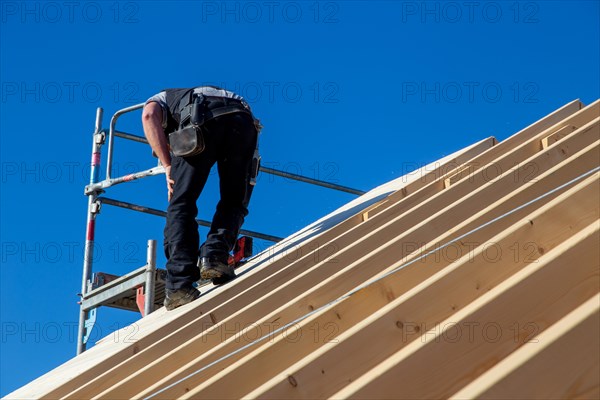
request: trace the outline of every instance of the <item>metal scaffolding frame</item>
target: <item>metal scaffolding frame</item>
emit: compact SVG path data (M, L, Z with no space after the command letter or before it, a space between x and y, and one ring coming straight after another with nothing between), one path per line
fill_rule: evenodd
M123 115L143 108L144 102L117 111L112 117L108 131L102 128L103 108L97 108L91 160L90 181L83 191L88 198L87 222L83 266L77 346L77 355L85 351L87 343L96 320L97 307L106 306L132 310L139 309L143 316L150 314L164 300L164 287L165 271L156 268L156 240L148 240L147 264L121 277L104 273L92 274L96 219L103 204L115 206L157 216L165 217L167 212L101 196L107 188L126 182L164 173L164 169L159 161L157 166L146 170L114 178L111 175L114 144L114 138L118 137L141 143L148 143L145 137L116 130L116 122ZM261 172L304 182L360 196L366 192L355 189L270 168L260 167ZM282 241L282 238L248 230L241 230L240 234L274 242ZM108 146L105 179L100 180L101 148L108 141ZM198 225L210 227L210 221L196 219Z

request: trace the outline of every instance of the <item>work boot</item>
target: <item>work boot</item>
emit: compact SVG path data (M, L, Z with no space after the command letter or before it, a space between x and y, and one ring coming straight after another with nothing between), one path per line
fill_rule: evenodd
M172 310L180 306L184 305L193 301L199 298L201 294L200 291L193 287L185 287L187 288L175 289L176 290L168 289L165 290L165 298L163 303L167 310Z
M202 257L200 261L201 261L201 278L207 280L209 279L212 280L213 284L218 285L226 283L232 280L236 277L233 267L216 258L212 257Z

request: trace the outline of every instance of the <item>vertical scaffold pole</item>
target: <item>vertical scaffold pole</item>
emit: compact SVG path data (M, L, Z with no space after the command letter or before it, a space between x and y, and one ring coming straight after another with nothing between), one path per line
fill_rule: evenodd
M81 296L85 295L88 290L88 281L91 279L94 248L95 222L99 210L100 204L97 200L98 194L97 192L88 193L88 208L86 234L82 279ZM105 139L102 130L103 109L99 107L96 114L95 131L93 137L93 142L91 159L90 180L90 184L98 183L99 179L101 156L101 148ZM77 354L81 354L86 348L86 344L84 340L85 334L85 322L87 318L88 311L84 309L82 304L80 311L78 333Z
M146 275L145 296L145 304L144 317L148 315L154 311L154 300L155 286L156 264L156 240L148 240L147 255Z

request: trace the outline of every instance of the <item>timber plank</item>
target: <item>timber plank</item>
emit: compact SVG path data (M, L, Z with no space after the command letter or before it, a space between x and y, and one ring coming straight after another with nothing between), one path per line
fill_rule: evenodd
M210 293L202 300L204 307L198 306L184 309L179 312L166 313L160 310L136 324L139 329L134 342L125 342L118 339L129 335L124 329L106 338L90 350L30 384L25 390L12 393L27 393L26 397L42 397L46 395L50 398L56 398L61 393L67 393L102 372L130 357L135 357L148 347L156 344L173 330L179 327L185 327L204 313L209 312L222 304L223 300L239 295L268 275L270 271L276 270L275 266L285 268L286 262L276 263L286 255L284 254L290 241L286 241L278 246L274 246L271 251L260 256L251 265L263 267L249 275L255 276L254 282L247 276L235 282L237 284L215 293ZM567 105L515 135L521 137L543 122L549 122L552 118L559 120L571 114L582 105L578 100ZM346 220L343 224L353 220L347 227L361 222L358 214ZM308 246L313 237L309 237L301 246ZM267 265L261 265L266 258L274 262ZM385 207L375 207L378 211ZM323 233L332 233L332 229ZM557 116L562 113L561 118ZM331 236L336 237L337 233ZM406 190L403 195L407 194Z
M141 320L135 325L138 329L135 336L135 341L121 341L118 337L126 337L129 333L117 331L98 342L96 346L45 375L23 388L23 392L40 397L56 398L72 391L80 389L82 385L89 384L103 372L111 371L111 366L117 365L150 346L154 345L178 327L182 327L218 306L228 299L237 295L268 278L273 272L283 269L290 260L290 255L305 254L312 248L319 247L317 239L327 242L338 234L362 222L358 214L348 218L332 228L312 237L305 238L303 242L292 246L287 239L253 258L248 267L258 269L252 272L251 277L245 276L237 280L235 285L230 285L217 292L204 295L201 308L195 306L193 311L168 313L168 318L163 315L164 310L154 313L152 317ZM494 144L493 137L457 152L456 157L445 162L434 163L438 168L423 172L424 176L438 176L440 170L466 161ZM103 343L119 343L119 347L115 346L102 346ZM178 332L179 337L185 340L185 332ZM384 198L378 202L387 202ZM12 393L18 396L20 391ZM409 185L414 183L409 181Z
M185 357L181 359L166 354L170 350L178 347L197 335L199 326L202 330L209 329L215 323L232 314L253 298L259 298L279 287L313 263L315 259L322 258L324 250L331 252L334 247L327 247L329 242L339 234L344 234L353 227L361 223L361 213L357 214L318 236L296 246L291 254L278 250L270 251L267 256L274 261L249 276L239 277L232 287L225 287L225 293L217 293L216 297L194 307L193 319L187 318L183 324L176 321L171 324L171 331L161 337L153 337L155 342L137 346L133 355L110 362L101 370L96 369L80 376L64 390L52 392L49 396L55 396L59 393L73 399L93 396L116 385L127 383L127 387L136 387L132 382L124 382L124 376L133 379L139 379L129 375L133 369L141 375L166 358L174 362L184 363ZM485 150L495 143L494 138L489 138L469 148L455 157L424 174L422 181L412 181L407 185L422 185L423 181L428 181L440 175L440 171L465 162L471 157ZM372 228L386 221L382 218L375 220L371 218ZM388 207L380 207L379 212L384 211L395 204L389 203ZM208 332L209 337L214 336L214 332ZM379 203L386 203L388 199L383 199ZM139 383L146 382L140 378ZM350 239L346 243L353 243ZM192 314L191 310L186 315ZM231 300L226 298L232 296ZM164 373L163 369L158 369Z
M497 365L454 395L453 399L477 398L486 399L547 399L551 398L574 399L597 399L600 394L600 295L596 295L506 358Z
M572 125L568 125L560 129L546 137L541 140L542 150L557 142L561 139L567 136L571 133L577 128Z
M262 387L248 397L268 398L313 398L331 395L348 382L355 379L376 364L379 345L393 343L393 338L381 337L382 341L378 341L368 348L357 344L335 346L324 344L320 350L312 350L312 354L287 370L272 370L279 373ZM314 318L298 325L303 332L311 332L314 326L321 327L336 323L342 335L347 328L349 318L366 318L379 308L380 296L386 295L392 299L401 295L410 288L455 260L455 256L447 256L436 259L429 257L406 267L395 274L387 277L366 290L367 296L351 296L335 306L335 310L329 310ZM452 238L459 236L482 224L510 211L507 205L512 199L515 204L522 204L563 183L597 166L599 146L598 142L580 153L575 155L568 161L557 166L535 181L530 183L448 232L437 238L423 249L419 249L400 263L393 264L392 269L425 254L428 249L438 249ZM462 255L469 253L475 245L485 243L497 232L507 228L519 219L550 201L554 197L549 197L499 221L471 235L455 245L455 254ZM574 194L578 189L574 188L560 196L557 202L564 197L573 196L573 201L560 207L555 205L554 212L542 209L536 212L545 212L560 213L578 205L577 197L584 200L589 196L593 197L595 189L582 194ZM518 248L508 242L509 250L516 257L519 252L529 254L529 248ZM310 382L310 385L291 386L286 378L292 374L298 382ZM351 351L354 359L351 364L338 362ZM266 375L270 370L268 366L253 374ZM365 314L360 312L365 303L369 304L369 312ZM586 216L586 209L581 207L580 212ZM300 352L299 345L294 345L295 351ZM374 330L371 334L381 336ZM594 207L593 201L589 206Z
M400 191L394 193L389 196L390 201L397 201L405 197L404 202L394 209L395 213L390 215L394 217L427 200L441 191L453 189L459 181L467 180L474 183L488 182L509 171L514 170L514 166L525 163L528 171L523 172L528 175L537 173L539 166L534 162L524 161L541 151L540 141L557 130L570 125L578 127L573 133L582 129L587 130L600 113L600 99L591 105L575 113L564 120L558 122L548 128L546 124L540 124L547 129L540 129L536 123L531 128L526 128L528 140L514 138L512 142L508 139L494 146L473 159L442 177L431 184L421 188L415 192L408 191L408 194ZM490 158L495 155L498 158Z
M535 336L526 326L533 326L535 333L541 332L597 293L600 255L599 240L599 226L596 221L570 239L541 256L538 263L533 263L440 324L427 327L422 340L413 342L333 396L347 398L446 398L479 376ZM479 327L473 334L463 334L462 330L470 326Z
M333 334L340 334L350 326L409 289L413 285L431 275L460 257L444 257L434 263L428 263L425 269L421 263L402 271L397 276L388 277L389 284L382 282L371 294L367 301L357 300L354 296L344 300L349 304L340 311L341 304L336 305L335 309L320 319L307 321L296 325L303 334L300 341L312 350L329 340L334 338ZM486 208L487 209L468 219L455 228L447 232L430 244L429 248L438 248L449 240L509 211L517 204L522 204L546 192L548 187L556 187L588 171L598 165L597 157L599 146L598 142L553 168L539 178L520 187L513 193ZM257 331L266 333L275 330L271 321L291 321L308 312L305 303L318 305L327 300L314 299L316 289L329 293L331 288L324 287L325 281L320 287L307 292L254 324L241 334L254 338ZM467 246L456 245L458 254L467 254L476 242L482 243L491 237L494 233L507 227L537 207L552 199L551 198L529 207L480 231L475 238L469 236ZM277 357L278 363L267 363L254 373L246 376L251 376L254 384L257 380L257 373L263 377L287 365L308 351L299 344L294 344L294 350L287 362L279 352ZM150 393L166 383L171 382L189 373L202 363L198 362L189 368L180 370L178 374L159 382L141 395ZM210 376L210 371L197 375L186 384L192 387ZM164 393L165 398L182 395L181 389L173 389ZM392 269L411 259L410 257L393 264ZM246 378L244 376L235 378L239 387ZM419 268L416 272L418 279L408 271L412 268ZM425 253L422 249L414 252L413 257ZM222 354L232 351L233 347L228 347ZM314 337L321 340L310 341ZM337 285L335 281L331 283Z
M534 156L539 170L528 176L522 171L527 165L515 166L513 170L522 172L515 175L508 173L498 179L501 185L486 180L482 173L477 180L465 180L434 197L437 203L431 199L418 207L403 220L397 218L371 233L367 230L360 241L363 245L347 247L335 255L335 263L321 263L314 266L308 265L309 269L270 293L265 297L260 298L227 319L201 334L192 341L181 346L102 393L101 396L131 396L149 380L155 381L166 375L164 371L174 371L150 389L163 384L168 380L173 380L202 363L207 364L243 344L234 334L264 317L295 297L310 290L317 283L333 275L338 281L328 280L330 286L321 288L326 302L342 294L374 274L380 272L400 257L393 253L382 251L401 240L400 234L414 234L415 228L405 229L415 224L419 227L421 236L418 241L429 241L441 231L449 229L470 216L476 210L471 206L463 206L458 213L456 209L451 211L443 205L448 203L444 198L461 199L469 192L468 198L480 207L520 186L525 178L530 179L535 177L537 173L547 169L597 136L600 119L583 127L560 143ZM343 280L336 272L348 265ZM433 213L437 220L432 224L432 217L425 218ZM226 348L223 344L224 338L229 338ZM475 191L473 185L484 185ZM362 269L357 271L356 265L361 265ZM362 230L360 225L353 230ZM326 268L319 268L326 264Z
M335 380L343 382L351 379L346 376L337 380L335 371L339 368L363 371L368 369L374 358L382 356L418 337L417 332L403 332L396 325L397 321L422 321L432 325L442 320L529 263L536 259L523 258L503 268L502 262L491 263L483 245L472 254L466 254L455 266L447 268L438 273L436 282L425 289L420 284L381 310L393 309L392 316L362 332L354 340L326 346L326 350L330 350L327 368L321 363L309 378L293 374L295 385L290 384L288 375L279 378L285 392L252 394L260 398L294 397L299 398L321 397L328 391L322 391L322 386L313 391L307 391L318 382ZM506 250L516 242L529 238L547 251L554 245L571 236L575 230L569 225L575 225L571 219L565 218L558 222L554 217L557 213L568 213L578 201L586 202L583 209L592 210L578 225L598 219L597 200L594 195L600 188L596 176L588 179L584 187L578 186L575 194L565 194L544 209L541 215L529 217L518 224L521 228L517 233L507 233L508 239L495 238L487 242ZM264 346L243 361L229 368L195 389L190 394L219 398L225 384L233 379L237 382L236 388L228 388L228 395L236 397L247 394L243 391L263 383L263 368L268 368L267 364L286 365L284 357L291 357L301 350L296 343L291 344L282 336L275 343ZM371 298L394 292L391 285L382 287L383 281L377 287L364 289L349 298L356 296L355 301L336 305L327 312L329 321L337 321L337 325L344 324L346 319L353 319L353 307L376 299ZM431 267L437 268L435 257L431 256L428 263L415 267L426 271ZM309 335L300 345L312 347L318 345ZM425 304L432 296L441 297L443 301L433 304ZM340 366L340 360L344 360L351 353L352 359ZM307 321L308 327L317 321L319 317ZM183 387L194 388L193 380ZM321 378L316 380L310 379L320 374ZM555 228L554 232L547 231L550 226ZM531 227L530 219L534 221L535 228ZM378 337L376 342L368 338ZM399 275L396 280L406 278ZM265 351L272 346L273 351ZM292 391L296 396L289 396ZM454 284L449 286L450 279ZM402 340L398 340L402 332Z
M525 129L494 146L468 162L454 174L450 176L445 184L449 186L462 179L474 173L473 172L485 167L489 170L491 161L500 159L510 153L516 151L523 151L527 149L537 151L540 141L564 127L572 125L578 128L598 116L600 112L600 99L595 102L571 114L565 115L564 110L573 110L582 105L574 102L564 108L563 112L557 111L556 115L565 116L562 118L552 118L553 114L533 125ZM491 166L501 172L507 169L507 165L499 164L495 164ZM531 147L534 142L538 142Z

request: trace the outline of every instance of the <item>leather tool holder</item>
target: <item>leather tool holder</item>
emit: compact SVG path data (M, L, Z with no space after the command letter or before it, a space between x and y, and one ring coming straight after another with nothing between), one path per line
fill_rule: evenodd
M187 127L176 131L169 134L169 141L172 153L176 156L187 157L196 155L202 152L205 146L201 128L191 125Z
M194 101L183 108L181 112L180 125L178 130L169 134L169 142L172 153L176 156L184 157L188 157L196 155L200 153L204 150L205 146L201 127L204 121L204 99L202 95L194 96Z

